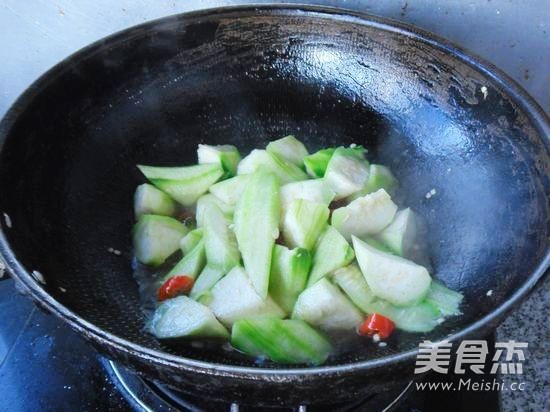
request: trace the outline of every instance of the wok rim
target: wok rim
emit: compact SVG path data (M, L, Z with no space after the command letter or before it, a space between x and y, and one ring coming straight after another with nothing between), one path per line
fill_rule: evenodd
M19 115L48 83L66 70L72 62L83 58L106 44L115 46L117 42L126 39L130 32L138 29L146 31L163 22L182 20L189 23L216 15L230 14L254 14L295 15L301 12L304 17L310 16L373 27L379 30L392 32L421 41L452 55L474 68L497 84L531 120L547 151L550 145L550 119L536 101L513 79L491 63L439 36L420 28L388 18L341 8L300 4L252 5L217 7L166 16L123 29L98 40L68 56L40 76L17 98L0 122L0 151ZM0 258L22 291L38 304L61 319L87 340L109 348L109 353L121 352L161 367L216 376L256 380L261 379L272 380L276 377L287 382L301 380L308 377L364 372L411 360L417 356L418 348L374 359L338 365L298 368L268 368L239 366L197 360L152 349L119 337L100 328L80 317L47 293L15 256L4 234L4 227L0 224ZM485 316L445 338L450 342L459 341L488 325L497 324L534 288L550 266L550 248L547 244L545 255L523 285L506 300Z

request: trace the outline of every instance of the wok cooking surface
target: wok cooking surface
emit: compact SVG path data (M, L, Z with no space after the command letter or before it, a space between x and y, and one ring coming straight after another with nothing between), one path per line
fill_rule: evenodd
M232 10L177 16L139 26L95 44L53 69L17 102L0 127L0 135L7 136L0 154L0 191L11 195L0 198L0 210L11 218L11 228L3 221L2 253L28 291L109 354L149 365L151 374L162 374L160 366L176 370L210 368L214 362L217 374L252 373L258 366L249 358L221 350L162 344L146 333L136 285L132 277L131 206L133 191L141 179L135 168L136 163L172 165L194 163L197 143L231 143L246 151L293 132L312 150L325 146L355 143L367 146L370 159L391 166L402 184L406 203L426 219L430 229L429 244L436 278L465 293L464 315L445 324L427 336L396 334L385 350L369 344L335 354L329 361L332 371L384 366L384 361L411 358L420 339L458 338L496 324L505 310L530 288L543 271L548 235L548 159L546 118L520 90L501 80L451 46L405 27L390 25L381 20L331 12L268 8ZM47 284L39 285L29 273L39 270ZM281 366L267 363L263 374ZM437 195L427 200L425 193L436 188ZM109 247L122 251L121 257L108 252Z

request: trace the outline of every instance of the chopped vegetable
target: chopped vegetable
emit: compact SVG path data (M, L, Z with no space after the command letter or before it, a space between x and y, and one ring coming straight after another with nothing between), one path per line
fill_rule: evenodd
M376 333L380 339L387 339L392 333L395 328L395 325L393 321L378 313L373 313L367 317L367 319L359 326L358 332L360 335L373 337Z
M240 153L236 147L231 145L221 145L215 146L199 144L197 149L198 161L199 164L210 164L212 163L221 165L224 171L226 177L230 177L236 174L238 165L241 159Z
M397 188L398 181L386 166L368 163L363 146L325 148L310 155L304 145L292 135L268 143L265 150L253 150L242 159L236 146L200 144L197 149L198 165L178 167L137 166L149 181L135 189L134 206L137 222L132 233L136 257L140 262L156 267L144 291L156 286L159 304L150 324L150 331L160 339L203 337L227 337L230 327L232 346L246 354L289 364L322 364L329 355L331 348L328 339L316 330L354 330L375 340L387 339L395 328L409 332L429 332L449 316L459 314L463 296L431 278L427 268L431 266L425 249L423 221L407 208L399 212L391 196ZM171 217L179 215L197 223L193 230ZM169 257L179 250L184 254L175 265ZM138 281L146 279L139 272Z
M269 153L277 155L284 160L297 166L302 167L304 158L308 156L308 152L304 144L291 135L271 142L267 145L266 150Z
M313 180L308 180L290 183L282 186L280 192L282 217L284 216L290 205L295 199L303 199L311 202L318 203L329 206L335 195L333 191L323 179L317 179Z
M332 277L334 281L358 308L367 314L370 310L370 305L376 298L372 292L356 264L353 264L339 269L332 273Z
M173 299L167 300L160 305L155 312L150 327L152 333L159 339L173 339L191 337L226 338L230 335L223 326L215 317L209 308L185 296L180 296Z
M313 259L313 264L308 282L308 286L310 286L329 273L337 269L347 265L354 259L355 255L353 249L337 230L328 224L325 229L318 239L314 250Z
M255 356L265 357L276 362L296 364L304 363L309 364L321 364L326 360L330 352L331 346L325 337L301 320L283 320L276 318L262 317L260 318L240 320L233 325L231 339L232 345L243 352Z
M425 301L434 307L444 316L457 315L461 313L459 307L463 299L463 295L460 293L452 290L448 288L440 282L435 280L432 280L428 293L426 297Z
M158 188L169 195L178 202L185 206L189 206L196 202L201 195L208 191L209 187L217 181L225 173L219 164L204 164L202 165L179 167L157 167L138 165L139 170Z
M404 306L412 305L422 300L428 291L431 281L428 271L423 267L403 258L382 252L353 236L353 244L357 260L365 279L372 291L376 296L387 300L395 305Z
M416 238L417 228L415 215L409 207L404 210L397 212L394 219L390 225L377 235L377 238L390 248L392 252L400 256L410 258L411 254Z
M375 238L371 237L366 237L362 239L362 240L366 243L375 248L385 253L393 254L396 255L396 253L386 245L380 241Z
M303 161L307 171L308 175L314 178L320 178L324 177L326 169L331 158L336 148L326 148L328 149L323 149L313 154L306 156Z
M343 199L361 190L367 184L369 176L369 163L365 159L363 154L364 150L358 150L358 148L349 148L339 147L334 152L327 166L324 178L336 194L335 199Z
M140 216L147 214L171 216L175 214L176 208L176 203L165 193L149 184L142 184L137 187L134 198L134 209L135 217L139 219Z
M204 211L207 205L211 205L212 204L218 207L223 214L224 217L230 222L233 218L234 210L234 206L229 205L225 203L221 200L215 196L211 194L205 194L198 199L196 209L196 214L195 216L198 228L204 226Z
M354 200L355 198L363 196L367 194L376 192L380 189L384 189L387 192L392 194L398 184L398 182L388 167L376 164L371 164L369 170L369 177L365 187L358 192L352 195L349 200Z
M180 276L172 276L162 284L158 291L157 297L158 301L163 301L167 299L173 298L177 296L187 294L190 292L193 285L193 278L189 276L182 275Z
M375 300L370 306L369 312L374 313L378 313L392 320L399 329L410 332L428 332L432 330L438 325L442 318L437 309L427 302L421 302L412 306L400 307L391 304L391 303L381 300Z
M308 179L306 173L297 166L286 161L278 155L262 150L254 149L248 156L243 159L239 165L238 170L239 175L255 173L260 170L272 173L279 177L281 184Z
M222 181L215 184L210 187L209 191L227 205L231 206L235 206L238 201L242 195L250 177L250 175L239 175Z
M213 286L226 274L219 269L211 267L207 265L202 271L199 275L190 293L191 298L198 300L202 296L210 291Z
M263 298L267 297L273 246L279 235L278 227L280 215L279 181L273 173L258 172L252 176L240 200L237 204L235 212L235 232L239 249L242 255L245 269L249 273L253 285L259 295Z
M154 215L142 215L134 227L133 232L133 241L136 258L142 263L147 265L156 266L161 264L178 249L180 240L188 233L189 229L178 221L170 217Z
M203 237L203 228L198 228L193 230L192 230L186 235L182 238L179 245L184 255L190 253Z
M230 326L238 320L263 315L267 315L282 318L286 315L284 312L269 296L262 298L256 291L248 275L242 267L235 267L212 288L209 294L208 305L212 310L218 319L225 325Z
M283 235L287 245L293 248L299 247L311 250L315 244L319 235L327 225L327 221L330 213L329 208L323 204L311 202L303 199L295 199L289 206L283 218Z
M292 319L301 319L312 325L320 327L325 330L340 329L352 329L358 326L362 320L362 315L358 310L342 293L337 287L332 284L325 278L323 278L310 287L304 290L299 296L294 308L292 315Z
M204 238L207 262L210 267L218 269L226 273L240 263L240 255L235 234L229 226L229 222L224 216L221 210L214 203L206 203L204 210Z
M166 280L173 276L178 275L183 273L192 278L195 279L200 272L203 268L206 262L204 241L202 239L198 244L175 265L168 273L163 280Z
M397 206L393 202L388 194L384 189L381 189L374 193L358 198L347 205L333 211L331 221L332 225L349 241L352 235L362 237L374 234L379 232L391 223L397 210Z
M287 247L275 244L273 254L270 278L269 291L274 300L288 313L291 313L298 296L305 288L312 260L311 255L308 250L299 248L289 250Z

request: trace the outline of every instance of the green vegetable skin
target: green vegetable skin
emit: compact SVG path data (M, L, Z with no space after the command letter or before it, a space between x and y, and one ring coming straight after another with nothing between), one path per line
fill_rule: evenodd
M326 182L322 179L314 179L290 183L282 186L280 191L281 203L281 214L283 218L292 202L297 199L301 199L329 206L334 198L335 194Z
M325 174L326 169L329 162L336 148L326 148L328 149L323 149L313 154L306 156L303 161L308 175L314 178L322 178Z
M290 250L284 246L278 245L274 245L272 264L270 278L269 292L273 299L288 313L292 312L294 305L299 294L305 288L312 260L309 251L299 248Z
M201 271L206 263L205 250L205 245L203 240L202 240L187 254L165 275L164 280L168 280L171 276L187 276L195 279Z
M352 235L359 237L369 236L378 233L391 223L397 210L397 206L394 204L389 195L384 189L381 189L374 193L358 198L345 206L334 210L332 214L331 223L346 239L350 240Z
M150 329L153 334L160 339L175 339L189 337L198 337L227 338L229 334L222 324L217 320L209 308L191 299L184 296L180 296L164 302L157 308L151 322Z
M161 264L178 249L180 240L188 233L189 229L177 220L170 217L154 215L142 215L134 226L133 233L133 240L135 255L139 262L147 265L156 266Z
M200 241L203 237L203 228L199 228L192 230L180 240L180 248L184 255L188 254Z
M235 206L242 195L250 177L250 175L239 175L229 179L219 182L211 186L209 190L216 197L226 204L230 206Z
M238 175L251 174L261 170L272 173L279 177L281 184L284 184L307 179L307 174L297 166L285 160L276 154L270 153L265 150L254 149L251 153L242 160L238 168Z
M369 312L374 313L378 313L392 320L398 329L410 332L428 332L434 329L439 323L439 321L442 317L438 310L432 305L426 302L421 302L411 306L399 307L385 301L377 300L370 304Z
M390 169L384 166L376 164L371 164L369 170L369 177L365 187L356 193L350 196L349 200L353 200L364 195L378 191L380 189L385 189L385 191L393 195L393 193L397 187L398 182L390 170Z
M249 355L266 357L274 361L283 363L298 364L302 363L318 365L323 363L327 359L331 349L329 341L322 335L303 321L295 320L284 320L268 317L242 320L238 321L232 326L231 345Z
M393 253L407 258L411 256L414 243L416 239L417 227L415 215L410 208L408 208L401 211L397 212L394 219L390 225L377 235L377 238L390 249Z
M134 212L137 219L142 215L149 214L171 216L176 212L176 203L166 194L153 186L149 184L142 184L137 187L134 198Z
M235 209L234 226L239 249L241 253L245 268L250 277L256 291L263 299L268 295L269 278L272 256L273 246L279 235L280 202L279 191L280 187L278 179L273 173L258 172L252 175L244 192Z
M299 247L310 250L312 249L319 235L325 227L330 213L329 208L323 204L312 202L302 199L295 199L289 206L284 216L282 225L284 238L287 245L292 248Z
M307 285L310 286L329 273L337 269L347 265L354 259L355 254L352 248L339 232L331 226L329 224L318 239L315 248L313 256L313 264Z
M240 255L235 234L229 226L230 222L225 217L221 210L214 203L205 204L204 215L204 238L207 261L209 266L220 270L226 273L240 263Z
M204 164L202 165L180 167L158 167L138 165L139 170L158 188L169 195L175 200L185 206L190 206L196 202L201 195L208 191L209 187L225 174L220 164Z
M218 207L224 216L228 220L232 220L234 212L234 206L229 205L219 199L219 198L209 193L200 197L197 202L196 208L196 212L195 216L198 228L204 226L204 211L207 206L212 204Z
M220 321L225 325L230 326L238 320L262 315L268 315L274 317L283 318L285 315L284 311L269 297L263 298L256 292L249 276L242 267L235 267L229 273L216 283L209 293L207 301L208 305Z
M336 329L351 330L360 324L363 319L360 312L336 286L329 282L326 278L322 278L312 286L304 290L299 296L294 308L292 315L292 319L300 319L326 330L332 330Z
M268 152L277 155L286 161L302 168L304 158L308 156L308 152L304 144L291 135L271 142L267 145L266 150Z
M440 282L433 279L430 288L430 289L425 299L425 301L435 307L444 316L458 315L461 313L459 307L463 299L463 295L460 293L452 290L448 288Z
M224 272L219 269L214 268L206 266L199 275L196 281L193 285L192 289L190 293L190 297L198 301L202 296L207 294L211 289L225 274Z
M362 147L350 148L339 147L334 152L326 168L324 178L336 194L336 199L343 199L363 189L368 182L369 174L369 163L365 160L364 155L365 150Z
M198 161L199 164L208 164L212 163L221 165L224 171L226 177L230 177L236 174L238 165L241 159L240 153L236 147L231 145L223 145L215 146L199 144L197 149Z
M431 281L428 271L423 267L403 258L382 252L353 236L353 244L357 260L363 274L370 288L375 295L392 303L399 306L409 306L417 303L422 300L428 291Z

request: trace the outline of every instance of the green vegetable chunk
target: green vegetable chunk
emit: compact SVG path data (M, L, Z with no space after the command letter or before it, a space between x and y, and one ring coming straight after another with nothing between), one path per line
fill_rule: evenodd
M178 202L185 206L189 206L196 202L199 197L208 191L209 187L217 181L225 173L219 164L204 164L202 165L180 167L158 167L138 165L139 170L158 188L169 195Z
M308 156L308 152L304 144L291 135L271 142L267 145L266 150L269 153L277 155L284 160L297 166L302 167L304 158Z
M431 278L426 268L403 258L382 252L353 236L353 244L357 260L365 279L372 291L376 296L389 301L391 303L400 306L409 306L417 303L424 298L430 286Z
M362 237L374 234L379 232L389 225L393 219L397 210L397 206L393 202L388 194L383 188L378 191L356 199L344 207L339 208L333 211L331 222L334 227L349 241L352 235Z
M225 218L229 221L233 219L234 211L235 207L228 205L212 194L208 193L200 197L197 202L196 209L196 214L195 216L198 227L204 227L204 211L207 205L214 205L219 208Z
M164 278L165 281L174 276L182 275L190 277L194 279L196 278L203 268L206 262L204 241L202 239L193 249L180 260Z
M249 180L250 175L239 175L234 177L233 177L215 184L210 187L209 191L218 198L226 204L230 206L235 206L238 201L242 195Z
M325 205L308 201L303 199L295 199L289 206L283 218L283 234L286 244L291 248L299 247L311 250L320 234L326 226L328 218L330 213L329 208Z
M235 267L212 288L209 294L208 301L208 305L220 321L226 326L230 326L235 322L241 319L265 315L281 318L285 316L284 312L269 296L262 298L256 291L248 275L242 267Z
M206 203L204 211L204 238L207 261L209 266L220 270L226 273L240 263L240 255L235 234L229 226L230 222L225 217L220 209L214 203Z
M334 152L326 168L324 178L336 194L335 199L343 199L361 190L367 184L369 176L369 164L364 157L364 149L339 147Z
M280 194L281 196L281 202L282 218L292 202L297 199L302 199L329 206L335 195L333 191L323 179L317 179L313 180L308 180L290 183L282 186Z
M323 149L313 154L306 156L303 161L307 172L309 176L316 178L316 177L320 178L324 177L326 169L331 158L336 148L326 148L328 149Z
M180 248L185 255L191 252L200 241L203 237L203 228L197 228L192 230L180 240Z
M241 159L240 153L236 147L231 145L221 145L215 146L200 144L199 143L197 151L199 164L218 164L222 166L226 177L230 177L236 174L238 165Z
M272 265L271 269L269 291L274 300L288 313L292 312L293 307L299 294L305 288L309 271L311 266L311 256L308 250L298 248L290 250L284 246L275 244L273 252Z
M326 228L322 233L318 239L315 248L313 256L313 264L310 276L308 282L308 286L312 285L327 274L352 262L355 256L353 249L338 231L328 224Z
M376 300L369 305L369 313L378 313L392 320L398 329L410 332L428 332L432 330L443 320L437 309L432 305L426 302L421 302L412 306L402 307L395 306L388 302L381 300Z
M367 313L369 312L370 305L376 298L370 289L364 278L362 273L356 264L353 264L337 270L331 274L333 280L349 298L362 312Z
M138 261L146 265L157 266L161 264L178 249L180 240L188 233L189 229L177 220L170 217L154 215L142 215L134 226L133 233L133 240L135 255Z
M362 316L359 311L338 288L329 282L326 278L322 278L312 286L304 290L299 296L294 308L292 315L292 319L300 319L326 330L345 329L352 329L359 325L362 320Z
M135 216L138 220L140 216L147 214L170 216L174 215L176 208L176 203L165 193L149 184L142 184L137 187L134 198L134 208Z
M458 315L461 313L459 307L463 299L463 295L460 293L452 290L448 288L440 282L433 279L425 301L434 307L444 316Z
M196 300L198 300L203 296L207 294L211 289L225 274L224 272L218 269L206 265L193 285L192 289L190 293L190 297Z
M238 244L246 270L250 277L256 291L263 298L267 297L273 246L279 235L278 227L280 216L280 199L279 194L280 186L275 174L263 172L259 172L252 175L246 188L236 207L234 221L235 232Z
M385 166L375 164L371 164L369 170L369 178L364 188L352 195L351 195L349 200L353 200L364 195L378 191L379 189L383 189L392 195L398 184L397 180L389 169Z
M150 327L151 332L159 339L172 339L196 337L221 338L226 338L230 335L225 328L215 317L209 308L185 296L181 296L164 301L155 311Z
M279 177L281 184L308 179L306 173L297 166L288 162L279 156L273 153L270 153L264 150L254 149L251 153L242 160L238 168L238 175L251 174L261 170L273 173Z
M294 364L304 363L318 365L322 363L328 358L331 348L329 341L322 335L304 322L297 320L283 320L275 318L263 317L261 318L240 320L233 325L231 339L231 344L236 348L247 354L264 357L276 362Z
M410 208L408 208L401 211L397 212L394 219L390 225L377 235L377 238L386 245L395 254L409 258L412 256L414 245L416 239L417 227L415 215Z

